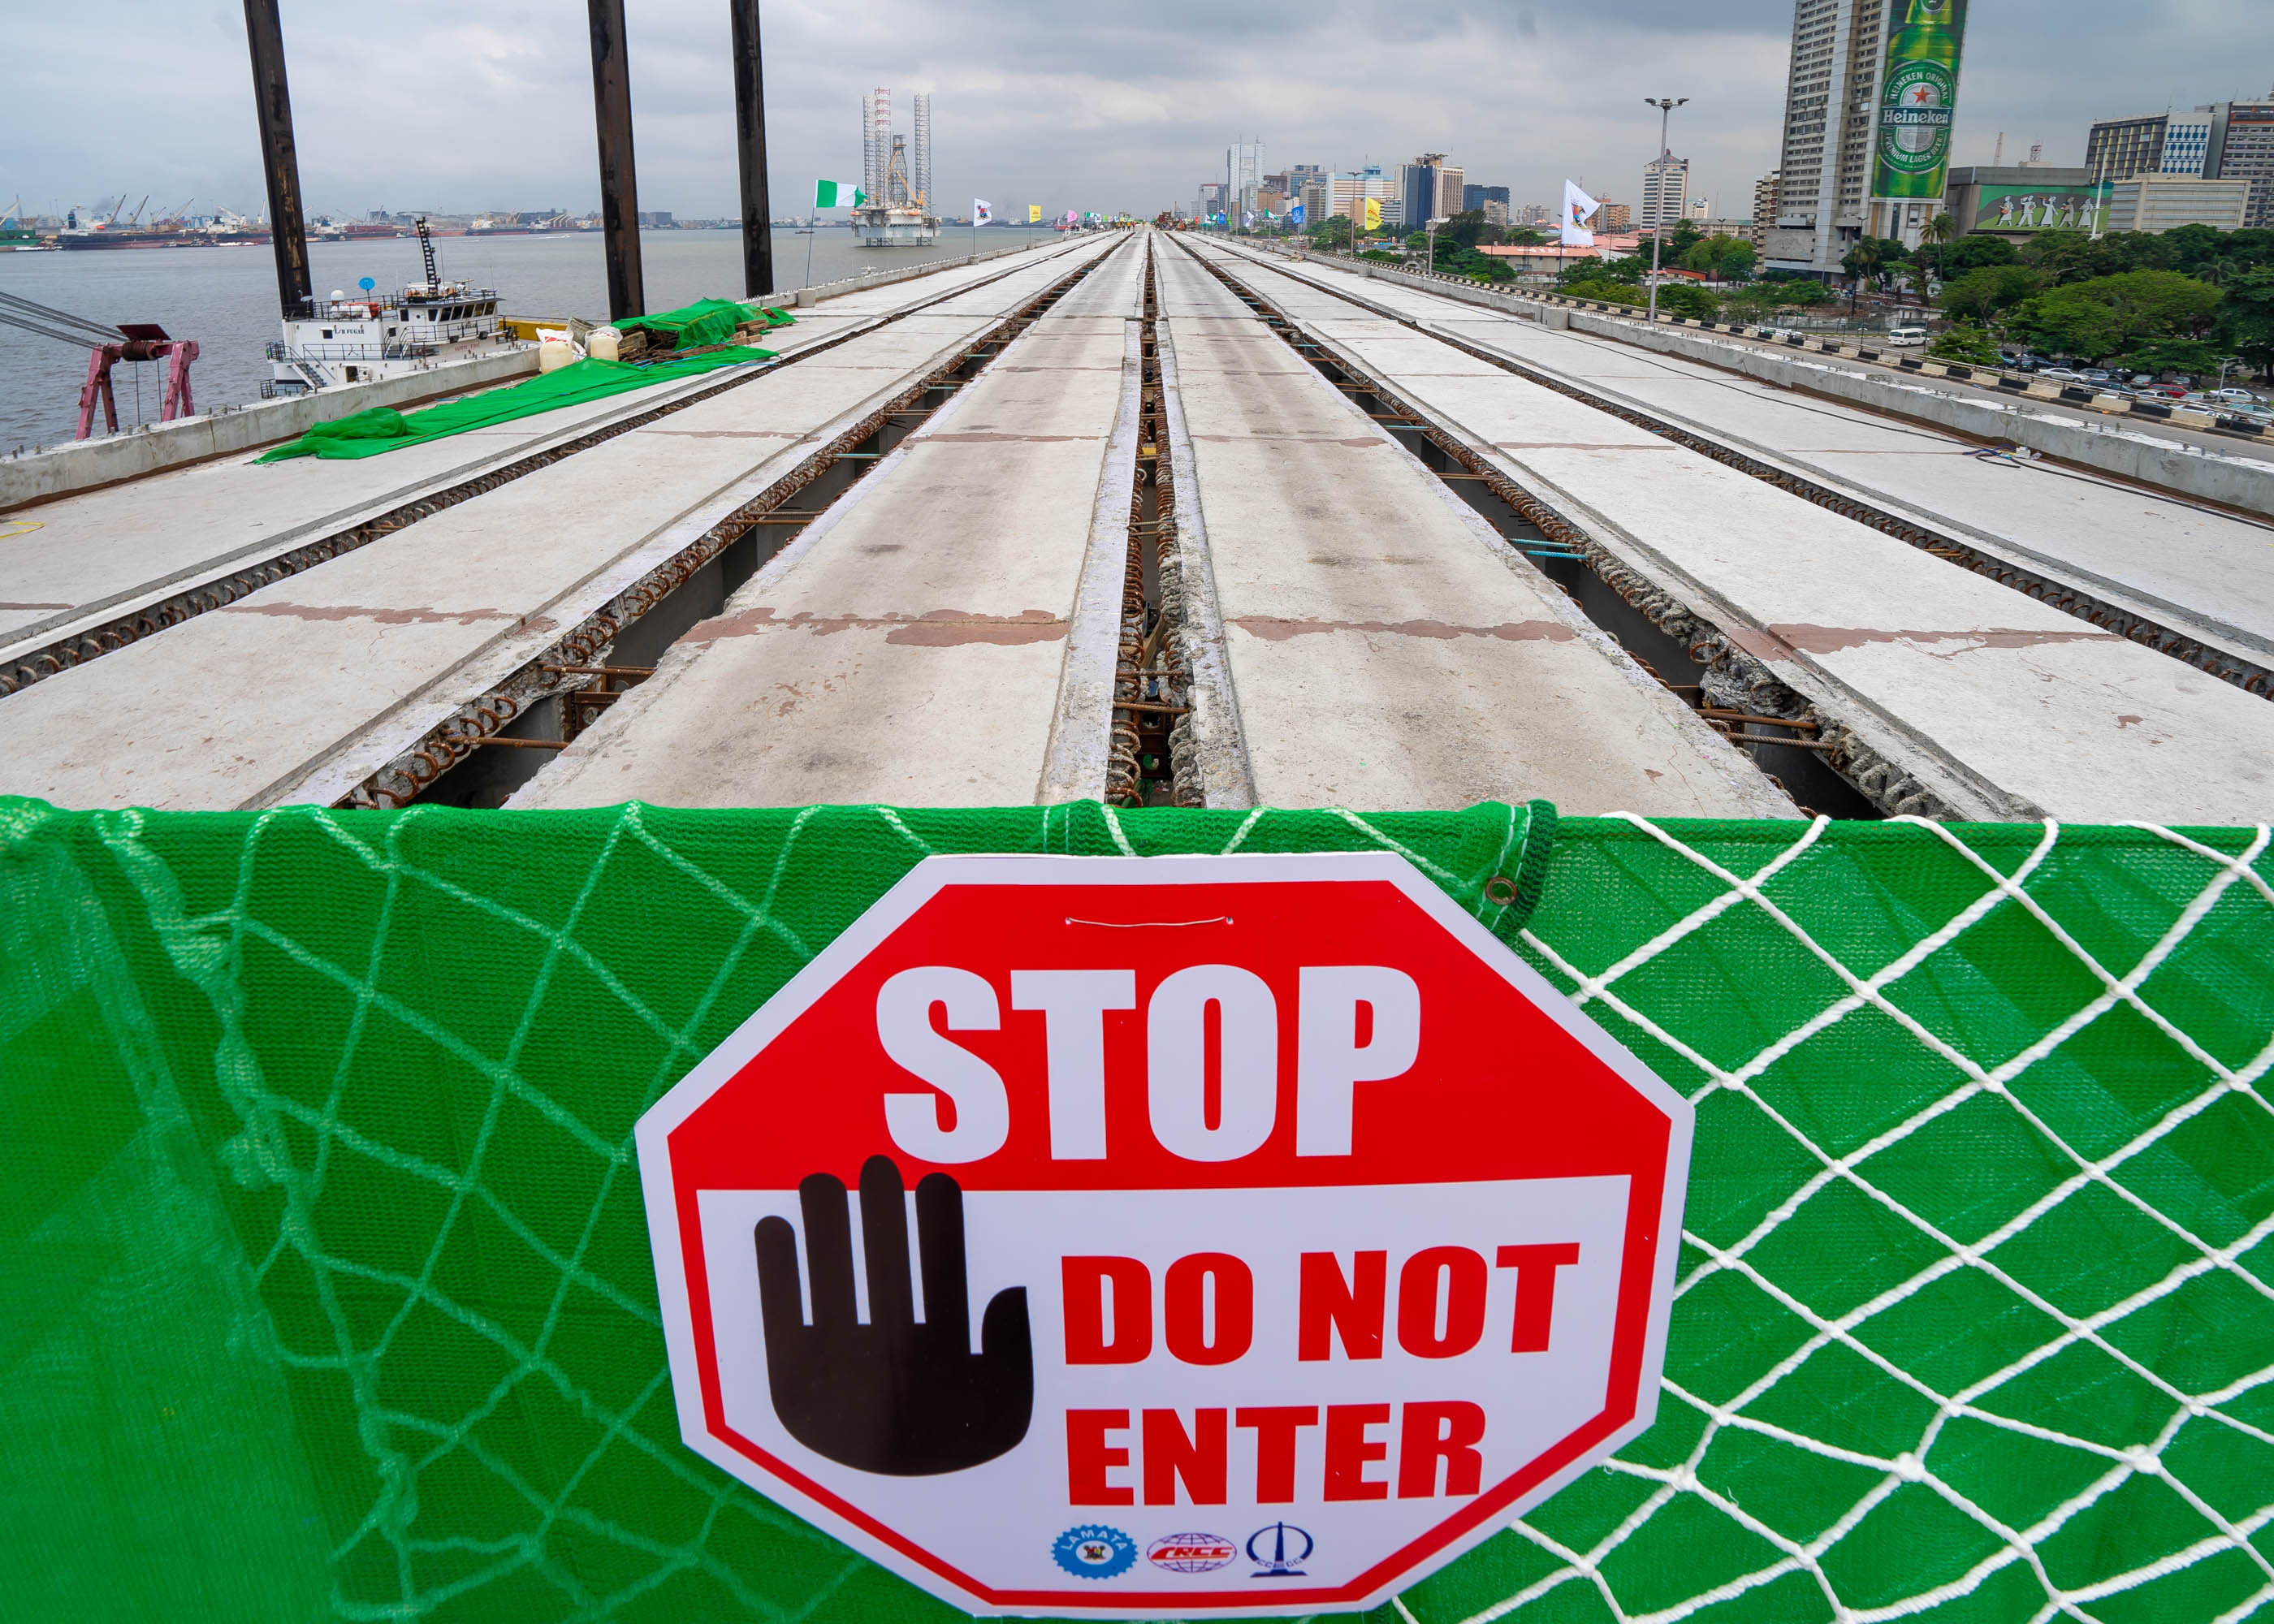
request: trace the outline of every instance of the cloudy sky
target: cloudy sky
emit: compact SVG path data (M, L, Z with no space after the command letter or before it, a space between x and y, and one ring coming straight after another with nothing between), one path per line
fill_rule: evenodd
M1474 182L1510 184L1518 200L1552 200L1566 174L1613 199L1633 199L1657 134L1645 94L1688 94L1673 141L1719 214L1748 213L1753 177L1775 162L1793 0L1157 0L1144 8L1005 0L773 0L764 11L775 212L802 203L816 176L859 177L859 94L872 84L934 93L938 191L951 213L975 192L1005 211L1020 205L1156 212L1221 172L1226 140L1261 135L1271 169L1306 161L1339 168L1444 149ZM591 207L597 202L585 10L576 0L282 0L304 187L313 211ZM117 192L259 212L262 196L241 9L229 0L3 0L9 85L0 102L0 208L17 192L35 211ZM2274 84L2274 4L2267 0L1974 0L1960 102L1956 161L1987 163L2001 131L2009 162L2041 141L2051 162L2080 162L2090 119L2267 92ZM736 199L725 0L627 0L641 204L695 217L733 214Z

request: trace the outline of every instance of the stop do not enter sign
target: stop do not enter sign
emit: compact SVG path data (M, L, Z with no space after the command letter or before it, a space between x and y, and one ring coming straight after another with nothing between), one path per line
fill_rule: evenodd
M636 1137L675 1395L686 1443L728 1472L937 1596L975 1613L1246 1616L1363 1608L1446 1563L1648 1426L1654 1411L1692 1128L1690 1107L1400 855L1375 853L1178 858L937 857L920 863L646 1114Z

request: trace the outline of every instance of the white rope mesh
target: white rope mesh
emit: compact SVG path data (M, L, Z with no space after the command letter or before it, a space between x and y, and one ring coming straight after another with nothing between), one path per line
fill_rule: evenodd
M2046 898L2069 834L2050 824L2003 868L1952 828L1916 823L1910 860L1944 859L1940 910L1828 892L1809 868L1832 838L1820 820L1742 873L1711 853L1711 827L1630 821L1629 880L1662 906L1587 905L1543 910L1522 939L1537 963L1673 1079L1689 1067L1703 1169L1733 1169L1727 1190L1694 1178L1659 1427L1388 1611L1406 1624L1585 1616L1668 1624L1721 1608L1715 1618L2245 1619L2274 1602L2274 1110L2261 1086L2274 1056L2261 1011L2236 1008L2251 1049L2180 1013L2159 974L2182 944L2263 931L2274 891L2256 867L2274 837L2262 828L2238 853L2157 828L2187 881L2152 942L2114 963L2076 897ZM371 892L367 954L350 963L259 917L267 819L246 834L235 896L194 913L132 813L102 825L179 974L211 1004L218 1084L238 1127L223 1154L240 1185L277 1203L274 1245L255 1263L289 1368L335 1384L371 1498L333 1545L340 1617L614 1617L694 1594L718 1618L885 1617L910 1593L877 1590L868 1565L704 1464L681 1447L661 1359L616 1389L597 1374L593 1337L658 1339L629 1124L710 1046L724 998L761 958L776 981L812 956L810 885L831 860L799 816L756 896L720 878L625 808L558 918L477 893L418 861L419 814L373 827L305 812ZM290 1092L262 1074L242 987L253 959L282 965L351 1011L326 1093ZM536 956L480 1029L404 994L394 955L441 945L404 922L444 919ZM659 897L648 929L702 907L727 946L695 985L657 981L619 951L628 923L591 917L630 871ZM599 1004L643 1034L639 1050L595 1057L628 1085L606 1117L538 1086L532 1055ZM473 1075L461 1120L428 1132L383 1110L377 1059L410 1044ZM395 1258L343 1239L342 1202L378 1192L399 1205L418 1244ZM2153 1063L2091 1071L2065 1058L2117 1025ZM472 1306L456 1290L470 1247L524 1296ZM1340 814L1350 837L1406 853L1443 883L1463 883L1374 820ZM875 811L870 839L931 850L907 816ZM485 1380L428 1395L418 1377L443 1357ZM1223 848L1261 849L1278 813L1244 817ZM2251 1147L2226 1166L2202 1147L2213 1133ZM1120 851L1138 846L1110 811L1104 830Z

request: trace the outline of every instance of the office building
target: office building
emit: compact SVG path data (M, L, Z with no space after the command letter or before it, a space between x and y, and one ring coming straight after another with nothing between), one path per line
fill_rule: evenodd
M1431 219L1447 220L1462 212L1465 186L1464 171L1460 167L1444 166L1439 170L1434 207Z
M2251 182L2246 223L2251 227L2274 227L2274 96L2264 100L2224 102L2137 117L2095 121L2090 130L2085 168L2097 181L2126 182L2143 173ZM2171 193L2173 207L2181 194Z
M1324 184L1329 172L1324 167L1314 164L1297 164L1290 167L1287 172L1290 195L1296 195L1306 186L1314 184Z
M1758 177L1754 186L1750 237L1758 252L1765 247L1769 231L1775 221L1778 199L1779 172L1773 170Z
M1505 201L1487 198L1478 206L1485 224L1503 228L1510 226L1510 207Z
M1625 233L1633 227L1633 212L1630 206L1603 200L1598 211L1593 229L1599 233Z
M2042 229L2095 229L2094 211L2098 192L2091 169L2023 162L2017 165L1953 168L1946 177L1942 209L1952 216L1959 236L1978 232L2002 237L2018 244Z
M2248 178L2214 179L2195 176L2144 170L2129 180L2116 184L2110 191L2107 230L2158 233L2189 224L2205 224L2222 230L2239 229L2244 225L2254 184Z
M2250 199L2246 215L2246 226L2255 229L2274 228L2274 98L2225 103L2225 117L2213 128L2211 150L2203 172L2222 179L2243 179L2251 182Z
M1239 213L1253 212L1257 207L1257 194L1261 189L1264 162L1264 145L1259 141L1234 143L1227 150L1227 182L1231 208Z
M1200 187L1196 207L1197 216L1204 221L1222 212L1224 207L1225 185L1221 182L1203 183Z
M2206 174L2205 163L2209 155L2213 127L2219 109L2203 106L2186 114L2172 113L2166 116L2160 161L2154 167L2157 173L2202 177Z
M1763 250L1768 267L1836 275L1841 257L1864 230L1877 105L1884 62L1888 7L1884 0L1796 0L1789 64L1777 212Z
M1556 218L1556 210L1543 203L1529 203L1511 209L1512 224L1526 227L1535 227L1553 223Z
M1686 216L1693 222L1705 222L1713 218L1713 207L1710 199L1703 198L1690 199L1686 211Z
M1330 190L1324 177L1306 180L1299 195L1299 202L1305 211L1306 225L1320 224L1336 212L1330 202Z
M1331 175L1327 178L1330 192L1329 213L1337 215L1350 215L1352 200L1371 198L1382 202L1382 217L1385 227L1393 224L1392 204L1397 201L1389 195L1390 183L1380 166L1374 165L1358 172ZM1397 217L1402 219L1402 209Z
M2141 117L2094 121L2090 130L2083 168L2090 176L2109 182L2127 180L2142 172L2161 169L2165 130L2171 116L2166 113Z
M1646 230L1671 225L1686 214L1689 161L1668 152L1645 165L1643 177L1641 224Z
M1426 153L1399 167L1396 192L1401 202L1401 223L1412 229L1420 229L1430 218L1436 217L1444 153Z
M1510 200L1510 188L1504 186L1488 186L1465 183L1462 191L1462 213L1483 208L1487 202L1498 202L1505 210Z
M1269 185L1265 185L1258 190L1255 213L1259 220L1268 216L1275 218L1284 216L1288 208L1288 200L1284 193ZM1283 176L1271 178L1284 180Z

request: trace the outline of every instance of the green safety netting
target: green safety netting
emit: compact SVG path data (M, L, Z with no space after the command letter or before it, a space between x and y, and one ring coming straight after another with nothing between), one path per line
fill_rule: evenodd
M256 460L263 463L302 456L337 459L368 456L726 367L774 359L776 352L749 346L727 345L700 353L643 363L621 363L584 357L508 387L488 391L406 414L385 408L369 410L312 426L298 439L274 447Z
M676 310L620 320L614 324L620 331L645 330L665 340L675 349L728 343L742 324L761 320L769 329L792 324L794 320L784 311L761 306L756 307L734 301L704 298Z
M1554 832L1506 807L1448 814L836 808L771 811L65 813L0 801L0 1614L27 1619L927 1620L949 1612L712 1469L678 1441L629 1132L639 1112L924 853L1389 848L1404 852L1698 1103L1698 1132L1663 1396L1656 1429L1379 1615L1390 1620L2242 1620L2274 1600L2274 906L2265 831L1580 820ZM1529 856L1546 864L1539 905L1520 926L1481 898Z

